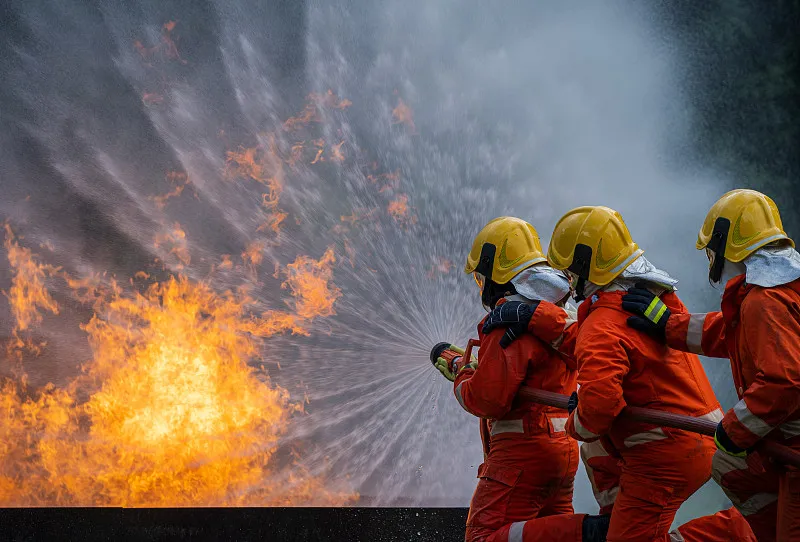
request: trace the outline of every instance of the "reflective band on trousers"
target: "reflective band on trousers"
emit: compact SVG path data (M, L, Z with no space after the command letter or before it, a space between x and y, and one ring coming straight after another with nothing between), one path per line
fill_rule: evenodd
M523 542L523 532L526 521L521 521L513 523L509 530L508 537L508 542Z
M599 435L592 432L585 428L581 422L577 412L576 412L574 416L574 424L576 431L578 435L585 439L590 439L599 437Z
M550 422L552 423L553 428L555 432L564 432L565 428L568 418L550 418Z
M686 341L689 351L693 353L702 355L702 339L703 331L706 315L705 313L694 313L689 315L690 317L687 332Z
M523 420L520 419L516 420L505 420L493 421L491 424L491 435L495 435L503 433L524 433L524 429Z
M644 443L666 439L667 437L662 428L657 428L652 430L647 431L631 435L624 440L624 445L629 448Z
M789 422L787 422L779 426L781 432L786 439L792 438L800 435L800 420L796 420Z
M773 428L751 412L747 406L746 402L742 399L732 408L739 422L746 427L749 431L758 436L762 437L769 433Z
M685 539L677 529L675 531L671 531L669 534L670 538L669 539L670 542L685 542Z

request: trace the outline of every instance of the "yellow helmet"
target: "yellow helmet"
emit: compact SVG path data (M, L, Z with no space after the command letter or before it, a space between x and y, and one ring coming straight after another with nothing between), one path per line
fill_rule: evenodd
M608 284L635 260L643 252L633 240L620 214L615 210L601 206L586 206L573 209L565 214L557 223L551 238L547 256L549 264L557 269L570 271L579 277L578 296L582 296L582 285L586 280L601 286Z
M537 263L546 261L537 231L532 225L518 218L512 217L499 217L489 222L477 235L467 258L464 273L478 273L484 278L499 284L506 284L515 276L525 269Z
M778 208L771 198L757 191L746 189L736 189L725 194L711 207L699 232L696 247L701 250L707 247L716 253L733 262L740 262L762 246L778 240L786 240L794 247L794 242L789 238L783 228ZM721 264L722 258L717 259Z

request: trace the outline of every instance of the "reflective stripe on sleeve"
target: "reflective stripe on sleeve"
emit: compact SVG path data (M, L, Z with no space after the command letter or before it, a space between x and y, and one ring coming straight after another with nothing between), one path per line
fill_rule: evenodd
M508 542L523 542L523 533L524 529L525 521L522 521L513 523L509 530L508 537Z
M524 433L524 429L523 420L518 419L516 420L500 420L491 422L491 435L495 435L503 433Z
M465 406L461 391L461 388L463 384L463 382L462 382L457 385L455 389L455 394L458 402L463 409L468 412L471 413L467 407Z
M631 435L624 440L624 445L629 448L641 444L666 439L667 437L662 428L658 428L651 430Z
M753 414L749 409L744 399L742 399L732 408L739 422L747 428L751 432L759 437L763 437L770 432L773 428L761 419Z
M594 433L585 428L581 422L577 412L576 412L574 416L574 423L575 429L578 435L585 439L590 439L599 437L600 435Z
M601 508L609 506L614 504L619 491L619 487L615 486L607 490L599 492L595 491L594 494L596 501Z
M757 493L745 501L737 503L735 499L731 499L733 503L739 511L744 516L755 514L767 506L778 500L778 493Z
M704 313L692 313L689 320L686 338L687 346L690 352L702 355L702 337L706 314Z
M672 542L685 542L685 539L677 529L675 530L670 532L669 535L670 536L669 541Z

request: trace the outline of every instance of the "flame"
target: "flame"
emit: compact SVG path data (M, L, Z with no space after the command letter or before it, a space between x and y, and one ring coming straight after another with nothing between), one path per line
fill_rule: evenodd
M341 290L329 284L332 277L332 266L336 260L333 250L330 246L319 260L314 260L306 256L298 256L293 263L287 265L285 273L287 277L282 284L282 288L290 290L294 299L290 305L294 308L293 313L282 311L267 311L263 316L267 323L267 329L274 332L285 331L290 331L294 334L308 335L307 323L318 317L326 317L335 314L334 304L341 295Z
M260 265L263 260L263 251L266 245L261 241L254 241L249 243L241 256L245 263L254 267Z
M24 331L37 324L41 323L43 318L42 311L59 314L59 307L46 288L45 283L47 277L57 272L58 268L38 263L29 249L19 246L10 225L6 224L5 228L6 236L4 245L12 272L12 286L6 294L15 320L13 332Z
M164 209L168 200L181 195L186 187L192 185L186 173L174 171L171 171L167 173L166 177L174 187L171 191L165 194L157 196L149 196L159 210Z
M179 223L174 223L170 231L157 234L154 240L154 247L175 256L180 263L177 266L179 269L186 265L190 265L191 257L188 248L188 244L186 240L186 234Z
M322 111L326 109L334 109L343 110L352 105L352 101L345 99L340 99L330 89L324 94L310 93L307 97L306 104L300 114L289 118L282 124L285 131L293 131L306 126L313 122L314 124L322 121Z
M405 124L413 132L415 132L415 125L413 119L413 110L400 98L398 98L398 105L392 110L392 114L395 120L394 124Z
M355 497L326 490L320 481L299 469L287 474L275 471L270 461L291 416L302 407L291 403L287 391L273 384L264 370L252 368L248 363L259 360L263 340L277 333L306 324L317 317L333 314L339 290L329 284L334 256L330 248L319 261L301 255L287 267L285 287L292 291L296 312L261 316L254 315L255 301L240 291L216 292L210 285L179 276L152 284L143 291L125 291L116 282L95 297L93 318L83 327L93 354L80 375L63 388L50 384L39 390L29 389L25 379L0 381L0 506L207 506L226 505L345 504ZM44 291L42 270L31 270L32 254L18 247L7 229L6 249L17 268L36 277L38 292ZM56 308L48 294L41 294L33 304Z
M399 194L394 200L390 201L387 208L387 212L395 221L404 225L407 225L416 223L416 217L411 214L408 204L408 196L404 194Z
M219 269L222 270L232 270L234 265L230 255L225 254L223 255L222 256L222 260L220 264L219 265Z
M344 140L337 144L332 147L332 152L333 156L331 157L331 161L340 162L344 161L345 157L340 148L344 145Z
M378 192L382 193L390 191L395 191L399 188L400 182L400 171L396 170L395 172L387 173L381 173L376 175L372 174L366 175L371 184L380 185Z
M257 147L247 148L240 147L241 150L227 152L227 161L229 168L227 171L227 178L243 177L247 177L260 182L264 182L264 169L263 165L257 157Z

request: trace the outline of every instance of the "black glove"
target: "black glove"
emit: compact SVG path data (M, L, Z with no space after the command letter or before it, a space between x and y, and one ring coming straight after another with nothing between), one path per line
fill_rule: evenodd
M720 421L715 432L714 439L717 448L732 456L742 458L747 456L747 450L740 447L733 442L727 434L721 421Z
M622 299L622 309L635 314L627 319L628 326L663 340L665 339L665 328L671 313L669 309L659 298L647 289L646 283L637 283L634 288L629 289Z
M567 409L569 414L570 414L577 408L578 404L578 396L577 392L573 392L569 397Z
M517 301L508 301L494 308L485 321L482 331L486 334L499 327L507 328L506 332L499 342L500 346L504 349L508 347L514 340L527 331L528 325L540 301L534 301L530 304Z

